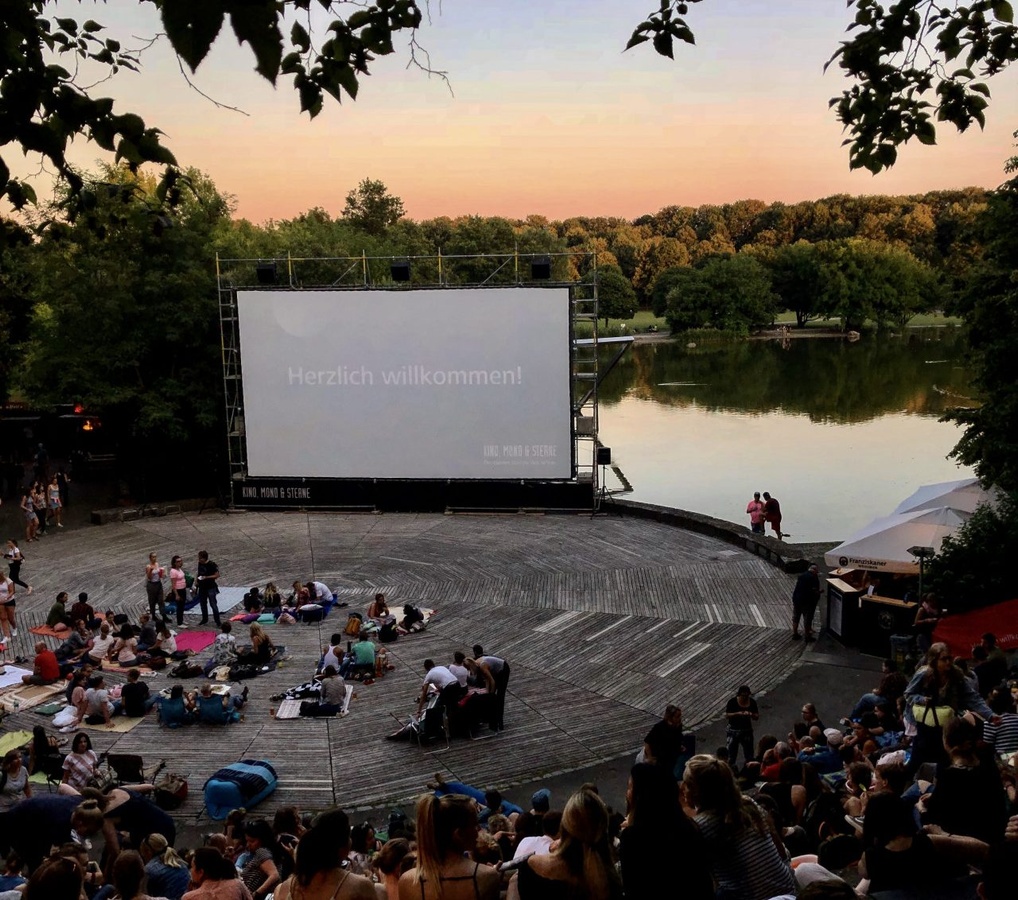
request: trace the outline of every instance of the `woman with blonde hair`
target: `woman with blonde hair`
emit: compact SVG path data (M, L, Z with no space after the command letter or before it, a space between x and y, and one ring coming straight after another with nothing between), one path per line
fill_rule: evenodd
M726 763L712 756L700 754L695 756L687 763L683 783L686 804L695 811L694 821L703 837L709 862L717 888L716 900L764 900L779 895L796 893L795 879L787 860L779 853L764 815L754 801L742 795L732 770Z
M272 653L275 649L274 645L259 623L251 622L249 632L251 643L251 651L238 654L238 662L260 666L270 663Z
M947 643L938 642L930 646L925 659L926 664L917 670L904 691L905 722L916 727L916 735L912 746L908 769L910 774L914 774L922 763L933 762L948 765L950 761L943 743L943 729L952 720L966 711L996 724L1000 721L954 661Z
M427 793L417 800L416 828L417 842L417 866L400 877L398 891L399 900L498 900L501 880L499 873L492 867L475 862L467 855L475 850L479 828L476 802L463 795L449 794L438 797Z
M149 893L157 897L164 897L168 900L179 900L187 890L190 882L190 873L188 864L182 859L168 843L164 835L154 832L144 839L139 846L139 852L144 863Z
M609 819L607 809L598 795L589 790L582 789L570 797L563 809L558 846L548 855L536 855L525 859L511 882L507 896L508 900L540 900L553 897L558 900L619 900L623 895L622 884L613 864L608 835Z

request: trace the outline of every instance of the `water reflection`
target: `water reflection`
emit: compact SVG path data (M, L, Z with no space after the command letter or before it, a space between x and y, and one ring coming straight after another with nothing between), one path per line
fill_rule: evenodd
M946 407L965 402L969 389L962 334L954 329L928 329L900 338L867 338L855 343L821 339L794 339L785 350L778 341L754 341L692 349L676 343L637 344L602 386L600 432L635 489L632 498L700 511L742 524L746 503L753 490L768 490L781 500L793 541L840 539L876 516L886 514L919 484L964 477L969 473L944 458L957 440L957 428L937 420Z

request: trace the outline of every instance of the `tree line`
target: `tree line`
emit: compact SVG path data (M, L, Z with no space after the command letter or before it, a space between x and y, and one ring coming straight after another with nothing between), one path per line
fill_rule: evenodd
M178 493L193 483L196 459L208 485L222 472L223 412L215 260L292 259L295 285L357 284L364 274L346 258L376 257L371 283L387 283L389 257L413 257L412 283L437 283L436 254L444 255L442 282L506 284L518 274L483 254L553 253L556 280L592 279L597 271L603 315L628 318L640 303L668 315L674 327L710 326L738 330L769 320L777 309L793 308L802 323L819 314L902 323L915 311L942 303L965 279L982 249L976 224L987 205L987 193L976 189L903 197L834 197L791 205L746 201L718 206L670 207L638 219L576 217L563 220L469 216L412 221L383 183L367 179L350 192L338 215L317 207L293 218L256 224L233 216L234 201L198 170L183 172L174 197L166 197L155 178L112 165L83 177L85 186L57 209L43 209L19 223L3 220L0 253L0 322L8 349L0 365L0 392L44 407L72 401L100 414L108 435L130 450L123 462L143 471L147 491ZM225 275L251 284L254 271L231 273L224 262Z

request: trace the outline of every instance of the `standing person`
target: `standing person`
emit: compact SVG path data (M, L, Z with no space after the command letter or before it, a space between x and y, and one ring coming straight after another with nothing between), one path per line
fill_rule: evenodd
M155 620L160 620L164 623L168 621L166 613L164 598L164 589L162 581L166 569L158 564L157 553L149 553L149 560L145 568L147 596L151 618ZM158 606L159 613L158 617L156 610Z
M169 572L170 588L173 601L175 603L176 621L178 627L184 627L183 618L187 597L186 573L183 567L182 556L174 555L171 560Z
M486 666L494 680L496 690L494 702L490 705L491 713L490 727L492 731L504 731L504 713L505 701L510 674L510 667L508 661L503 658L492 655L485 655L482 645L478 644L472 648L475 661L482 667Z
M9 570L9 578L15 584L25 588L28 594L32 593L32 587L20 580L20 572L24 557L18 546L16 538L8 538L7 547L4 554L4 558L8 560Z
M208 552L203 550L198 553L198 566L196 580L200 605L202 616L200 624L204 625L208 623L208 614L210 604L215 625L220 625L220 614L217 603L217 596L219 591L217 580L220 574L218 567L215 562L210 560Z
M813 564L807 570L798 576L792 595L793 612L792 621L792 640L800 640L799 622L802 618L806 642L815 640L815 634L813 630L813 620L820 597L821 591L817 565Z
M759 713L757 703L752 697L749 685L741 685L737 691L737 695L728 701L725 714L727 719L726 740L730 763L735 768L739 748L742 747L746 764L753 759L754 747L753 722L759 719Z
M39 522L36 515L33 496L31 488L26 488L22 495L20 506L24 514L26 527L26 542L31 542L37 539L36 535L39 527Z
M663 719L652 727L644 739L643 754L643 763L659 766L671 775L681 780L682 772L675 773L677 765L681 758L684 766L687 751L683 735L682 711L680 707L670 704L665 707Z
M779 501L767 492L763 492L764 506L764 511L765 521L770 523L773 532L778 540L782 540L784 536L781 531L781 527L782 515Z
M754 492L752 500L747 504L746 513L750 516L751 526L751 532L757 534L763 534L765 525L765 505L761 500L761 496L760 492Z
M44 485L37 481L32 484L31 490L33 510L36 516L37 528L37 536L43 536L46 532L47 527L46 514L46 503Z
M56 477L59 489L59 496L62 508L67 508L69 504L69 489L68 485L72 482L70 477L62 468L58 470Z
M13 580L0 574L0 644L4 644L8 638L17 636L15 613L16 602L15 597L15 586Z
M57 527L62 528L64 527L61 520L62 516L62 504L59 485L57 476L55 472L49 482L47 490L47 496L48 516L54 520Z
M923 762L950 763L943 741L943 729L950 721L966 712L973 713L995 725L1002 720L994 713L956 665L947 644L938 642L931 645L927 653L925 665L918 669L905 690L904 699L905 721L917 729L909 761L909 772L914 774Z

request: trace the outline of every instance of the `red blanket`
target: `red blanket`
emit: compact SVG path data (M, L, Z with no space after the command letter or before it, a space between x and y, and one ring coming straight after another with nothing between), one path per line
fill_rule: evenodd
M998 646L1004 650L1018 649L1018 598L966 613L945 616L940 620L933 634L934 641L947 643L953 655L967 659L971 657L972 647L979 643L983 634L989 632L996 636Z

